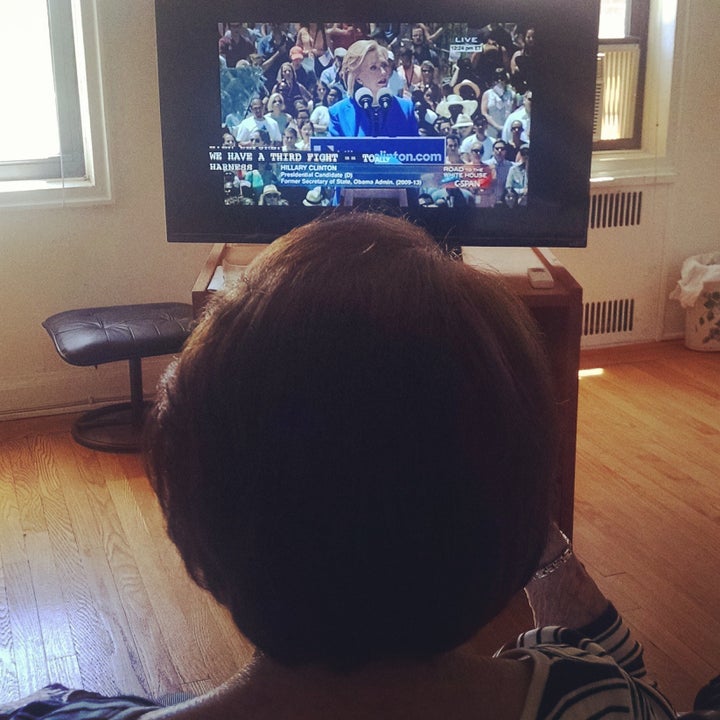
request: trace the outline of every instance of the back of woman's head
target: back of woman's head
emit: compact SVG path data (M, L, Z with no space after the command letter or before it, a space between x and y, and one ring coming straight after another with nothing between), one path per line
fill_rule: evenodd
M194 578L230 609L240 630L268 655L283 663L319 662L341 669L388 657L423 658L460 645L492 618L525 583L535 566L545 537L553 455L552 405L541 352L524 311L495 276L481 274L443 255L422 231L400 219L355 213L302 226L272 244L250 268L245 279L211 307L162 385L148 434L148 467L167 518L169 531Z

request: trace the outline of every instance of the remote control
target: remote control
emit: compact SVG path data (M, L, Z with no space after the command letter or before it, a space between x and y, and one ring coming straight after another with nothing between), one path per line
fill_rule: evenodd
M554 287L554 280L550 272L545 267L532 267L527 270L528 277L531 287L538 289L550 289Z

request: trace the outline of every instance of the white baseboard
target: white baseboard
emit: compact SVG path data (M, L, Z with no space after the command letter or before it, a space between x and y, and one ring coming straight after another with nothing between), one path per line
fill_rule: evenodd
M62 364L58 369L38 374L19 374L6 378L0 391L0 421L67 413L80 412L107 404L129 400L130 390L128 363L120 361L95 367L84 367ZM151 396L163 371L171 360L171 356L144 358L142 365L144 395Z

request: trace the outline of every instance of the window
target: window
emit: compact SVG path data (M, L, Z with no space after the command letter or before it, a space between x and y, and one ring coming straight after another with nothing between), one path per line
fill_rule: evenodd
M95 27L94 0L4 0L0 5L0 84L3 88L3 112L0 116L0 206L106 200L109 186L99 77L97 57L97 38Z
M611 183L615 184L673 182L678 175L675 166L677 146L668 142L671 131L676 131L671 112L671 100L676 96L673 92L673 79L681 75L683 57L676 52L676 34L689 23L689 4L670 0L602 0L603 22L603 33L616 34L624 27L624 38L601 38L598 45L632 43L639 38L642 62L638 65L637 82L619 73L614 78L607 67L598 76L596 99L596 131L591 178L592 182ZM599 109L607 104L598 102L600 77L616 96L622 95L615 85L629 89L636 103L633 112L626 111L623 115L633 117L633 135L625 137L614 131L615 139L596 139L601 120ZM608 128L621 125L608 110L610 117ZM642 25L638 30L638 14L643 17ZM609 13L610 1L615 8Z
M609 150L636 149L642 146L642 126L650 5L650 0L601 0L594 131L594 150Z

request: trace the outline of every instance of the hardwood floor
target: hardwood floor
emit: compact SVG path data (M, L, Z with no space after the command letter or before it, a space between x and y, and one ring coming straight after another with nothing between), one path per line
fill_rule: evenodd
M698 687L720 672L720 353L689 352L680 343L663 343L656 346L584 354L584 366L604 367L604 375L580 380L575 512L575 545L601 588L613 601L646 647L646 665L678 709L689 709Z
M32 429L33 422L23 421L21 433L3 428L0 449L0 594L0 703L29 693L50 681L112 694L120 692L156 696L175 691L203 692L225 680L250 658L251 647L237 635L226 613L188 579L178 555L165 535L161 514L145 477L138 456L97 453L78 446L69 437L67 420L60 418L54 427L46 420L40 435Z
M18 698L51 681L108 693L126 692L155 696L180 690L201 692L222 682L249 659L252 649L234 630L227 613L187 579L176 551L164 535L162 519L137 456L97 453L76 445L69 437L69 416L0 423L0 703ZM720 353L694 353L673 342L654 346L583 354L584 365L603 365L604 374L580 380L575 529L575 546L604 591L611 597L645 646L647 665L679 709L688 709L697 688L720 669ZM485 631L477 645L496 648L527 618L527 610L519 599L497 624Z

